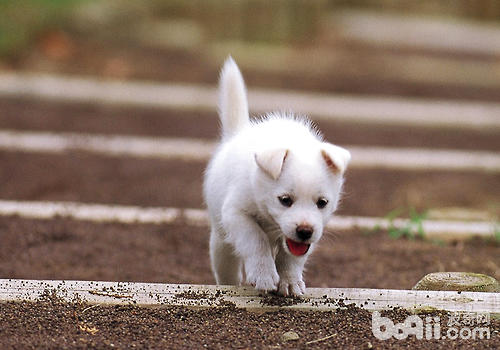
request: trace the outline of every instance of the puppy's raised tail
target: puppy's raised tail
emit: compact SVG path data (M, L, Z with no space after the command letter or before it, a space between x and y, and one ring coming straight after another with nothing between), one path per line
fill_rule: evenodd
M249 116L246 90L244 80L238 67L234 60L229 56L226 60L220 74L219 89L219 114L222 125L222 136L225 138L231 136L244 127L249 124Z

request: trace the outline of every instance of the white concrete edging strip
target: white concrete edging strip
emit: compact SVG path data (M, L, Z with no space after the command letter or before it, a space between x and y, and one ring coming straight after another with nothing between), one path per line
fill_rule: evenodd
M253 112L262 113L277 110L290 110L298 114L305 114L315 119L407 125L434 127L465 128L495 130L500 129L500 104L489 102L468 102L456 100L412 99L397 97L362 97L351 95L340 95L257 89L249 89L249 105ZM209 111L216 112L217 96L216 88L208 86L183 84L143 82L126 82L122 81L23 73L10 73L2 72L0 76L0 96L40 98L71 102L103 103L162 108L171 108L190 111Z
M98 204L89 204L70 202L21 201L5 200L0 200L0 216L6 216L17 215L21 217L33 219L52 219L59 217L85 221L100 222L134 223L147 224L157 224L170 223L182 219L183 210L175 208L148 208L133 206L112 205Z
M175 138L140 137L131 136L98 135L75 133L63 133L18 131L0 130L0 149L42 153L63 153L69 151L81 151L112 156L125 156L193 160L208 160L214 149L216 143L206 140Z
M386 310L398 307L414 311L442 310L453 312L466 312L500 314L500 293L436 291L392 290L344 288L308 288L301 299L288 299L290 302L283 306L278 306L271 302L252 287L172 284L164 284L120 282L31 280L14 280L2 279L0 283L0 301L35 301L48 294L52 293L66 301L82 300L92 304L131 304L141 306L171 306L214 307L223 306L231 303L240 308L263 310L286 308L298 310L321 311L332 310L352 304L367 310Z
M201 209L164 208L159 207L147 208L132 206L125 206L68 202L21 201L9 200L0 200L0 216L8 216L17 215L24 218L35 219L52 219L58 217L97 222L111 222L149 224L166 224L178 221L194 226L208 226L209 220L207 212ZM422 225L427 238L444 238L451 237L455 239L466 238L473 236L494 237L495 227L494 222L474 221L435 221L425 220ZM370 217L334 216L327 225L327 230L335 230L344 231L352 229L359 229L372 230L376 228L387 229L391 224L387 219ZM393 227L404 227L409 221L404 219L397 219L392 222Z
M454 19L433 18L429 16L418 16L398 15L387 13L378 13L371 11L355 11L351 10L340 12L332 17L332 22L340 31L340 36L349 39L401 48L406 47L421 49L489 55L495 56L500 54L500 26L493 22L487 23L476 21L469 21Z
M192 161L208 160L216 146L214 142L206 140L181 138L137 137L132 136L98 135L74 133L59 133L0 130L0 150L7 150L48 153L62 153L70 151L82 151L111 156L124 156L171 159L178 159ZM347 146L346 146L352 154L352 159L349 166L353 168L383 168L409 170L436 170L500 172L500 156L499 152L477 151L438 150L428 149Z

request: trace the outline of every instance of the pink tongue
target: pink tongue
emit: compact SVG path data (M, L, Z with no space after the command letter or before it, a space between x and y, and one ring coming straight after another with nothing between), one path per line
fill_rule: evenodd
M304 255L308 251L309 247L309 244L302 243L296 242L292 240L287 238L286 241L287 246L290 251L293 255L298 256Z

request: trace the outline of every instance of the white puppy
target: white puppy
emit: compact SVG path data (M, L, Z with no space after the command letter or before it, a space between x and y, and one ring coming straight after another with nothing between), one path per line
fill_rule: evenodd
M204 193L211 220L210 254L212 267L217 283L239 285L245 272L246 281L260 290L267 291L277 290L282 295L302 295L305 290L302 274L306 260L321 237L324 226L337 207L343 180L343 174L351 155L347 150L323 141L321 137L308 120L278 113L270 114L256 121L250 121L244 82L238 67L232 59L228 58L221 72L219 111L222 127L222 140L209 164L205 174Z

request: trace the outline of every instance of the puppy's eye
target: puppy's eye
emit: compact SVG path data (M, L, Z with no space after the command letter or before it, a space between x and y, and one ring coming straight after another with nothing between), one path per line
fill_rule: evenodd
M316 203L317 207L320 209L322 209L326 207L328 203L328 200L325 198L321 197L321 199L320 197Z
M283 196L279 196L278 198L281 204L286 207L291 207L293 204L293 199L288 195L281 195Z

